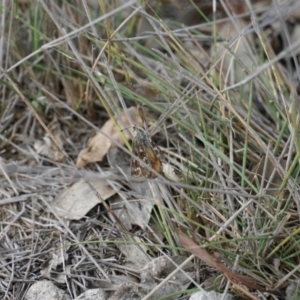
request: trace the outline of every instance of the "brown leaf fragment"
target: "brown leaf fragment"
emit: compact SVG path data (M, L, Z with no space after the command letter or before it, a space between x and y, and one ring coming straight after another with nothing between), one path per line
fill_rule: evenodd
M259 182L260 186L260 188L264 190L267 195L274 196L276 195L280 186L282 182L283 178L277 170L278 170L277 166L271 161L271 159L266 160L266 156L265 156L263 157L262 157L258 164L254 166L252 170L251 175L249 178L252 183L255 184L257 183L255 182ZM286 166L287 161L286 160L282 160L279 164L282 168L285 168Z
M84 217L88 211L101 202L101 200L84 180L80 180L67 189L62 192L51 204L52 207L60 217L72 220L78 220ZM103 200L107 200L117 192L117 191L108 184L106 180L102 180L98 178L94 178L89 180L90 183L94 188Z
M222 262L218 261L211 256L207 251L207 250L198 245L190 238L182 234L179 234L180 241L184 247L190 251L194 255L204 261L206 264L215 268L220 272L223 273L226 278L235 286L239 283L251 289L257 290L263 292L267 292L272 293L279 296L283 296L279 292L275 291L269 291L263 287L254 282L245 276L239 274L231 270L225 266ZM243 291L246 294L250 294L244 288ZM240 291L242 288L240 285L239 287ZM255 297L251 299L256 299Z
M218 58L217 68L213 68L214 72L218 69L225 79L234 78L235 82L239 82L245 77L247 70L253 70L253 62L250 54L249 53L247 41L249 45L254 45L254 38L253 34L243 34L236 28L245 28L248 26L249 22L240 18L239 20L235 20L235 23L229 20L224 21L218 25L219 35L227 41L223 42L220 42L215 45L211 47L211 55ZM244 85L245 91L249 91L251 85ZM228 42L232 39L237 39L233 44Z
M90 163L102 161L103 157L107 154L108 150L114 145L113 141L120 143L122 145L124 145L124 141L120 132L120 131L115 124L114 120L110 119L103 126L100 130L88 143L88 147L84 149L79 153L76 164L79 169ZM126 112L122 112L115 117L120 126L121 130L130 127L129 121L127 117L129 113L131 117L134 124L138 126L142 126L142 122L137 111L136 107L131 107ZM128 140L129 138L129 132L124 130L124 134Z

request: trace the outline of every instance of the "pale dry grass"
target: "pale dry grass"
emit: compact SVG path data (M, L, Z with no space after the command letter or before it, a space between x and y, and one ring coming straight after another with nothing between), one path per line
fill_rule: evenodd
M247 22L245 28L239 28L235 45L252 33L254 43L246 43L247 58L233 53L235 48L228 43L224 44L236 65L241 66L240 78L213 72L226 64L226 57L209 51L211 44L224 40L214 32L214 27L231 19L236 26L241 26L234 17L211 19L192 27L169 27L134 1L114 4L101 1L92 7L83 1L75 7L66 2L59 6L56 1L41 1L36 5L19 7L17 11L9 4L2 9L2 19L5 24L5 33L1 38L1 111L0 134L1 139L0 234L0 297L4 299L25 299L26 290L35 282L46 277L59 284L75 298L87 288L100 287L112 291L116 291L115 276L132 274L138 278L139 273L122 265L124 258L115 243L131 242L131 235L119 227L101 206L96 207L81 221L66 221L57 215L50 205L62 191L81 178L104 178L121 185L128 196L132 195L125 178L105 162L90 165L83 171L76 168L74 162L90 136L112 116L128 107L141 103L150 108L148 121L156 124L160 133L154 137L157 143L172 153L171 158L189 174L179 174L182 180L178 183L162 180L163 189L165 205L154 217L165 235L160 243L155 243L150 249L153 256L181 254L188 257L190 253L183 248L179 239L180 231L190 236L227 265L268 289L284 293L286 286L298 277L299 245L299 159L297 85L299 79L297 58L295 52L299 42L292 43L286 27L296 26L298 21L291 22L291 15L300 6L296 0L282 6L275 5L261 8L253 25L260 27L261 33ZM63 145L59 145L66 157L59 161L37 154L33 144L54 133L52 123L59 124ZM228 289L238 297L242 297L241 292L217 278L218 272L206 265L191 282L191 289L205 282L213 288ZM63 264L45 274L52 254L63 252L65 256ZM136 31L138 21L141 16L147 18L152 27L145 27L145 33ZM272 48L270 41L273 33L276 40L285 37L281 49ZM283 29L280 35L270 27L276 20ZM248 292L262 299L267 299L265 294L249 289ZM256 6L248 4L249 11ZM179 299L188 299L188 294Z

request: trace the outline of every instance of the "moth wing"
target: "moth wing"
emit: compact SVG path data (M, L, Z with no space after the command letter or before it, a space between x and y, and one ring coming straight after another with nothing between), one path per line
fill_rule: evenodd
M138 177L149 177L150 170L149 170L144 166L141 164L139 160L133 157L131 161L131 176ZM142 146L140 145L133 144L133 154L143 161L144 163L150 167L151 166L148 159L147 154L144 150Z
M157 145L152 141L151 142L151 147L148 148L147 155L147 159L151 168L157 172L155 173L150 171L148 177L151 178L155 178L157 177L157 173L162 173L162 168L163 154Z
M163 154L157 145L150 139L144 144L137 140L133 142L133 154L143 161L143 164L137 159L133 157L131 161L131 176L137 177L156 178L158 173L162 173L162 162L164 158ZM152 172L151 169L155 170L157 173ZM145 167L148 166L149 168Z
M151 140L152 147L155 154L158 160L162 162L164 161L164 157L163 153L159 147L152 141Z

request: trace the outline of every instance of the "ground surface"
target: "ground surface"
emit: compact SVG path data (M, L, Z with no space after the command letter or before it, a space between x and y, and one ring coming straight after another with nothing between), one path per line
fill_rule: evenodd
M0 123L0 299L45 299L48 289L74 299L86 291L95 292L89 299L188 299L201 288L230 295L236 299L298 299L300 217L299 172L299 101L300 1L166 1L137 2L133 1L2 1L1 22L4 28L0 41L1 90ZM31 296L26 292L38 282L44 284ZM143 129L139 132L132 124Z

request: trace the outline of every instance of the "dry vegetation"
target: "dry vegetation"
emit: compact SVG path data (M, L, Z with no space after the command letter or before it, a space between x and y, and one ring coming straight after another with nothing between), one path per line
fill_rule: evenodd
M299 267L300 263L299 114L300 1L296 0L192 1L159 0L155 1L22 0L1 2L0 70L1 78L0 135L1 139L0 192L0 299L74 299L88 290L99 294L85 299L192 299L191 295L203 289L231 295L236 299L300 299ZM142 105L152 138L165 155L164 172L155 179L137 181L130 177L131 137L128 129L133 125L144 126L136 110L137 104ZM27 293L37 282L49 285L40 286L34 295ZM56 297L49 296L55 289Z

